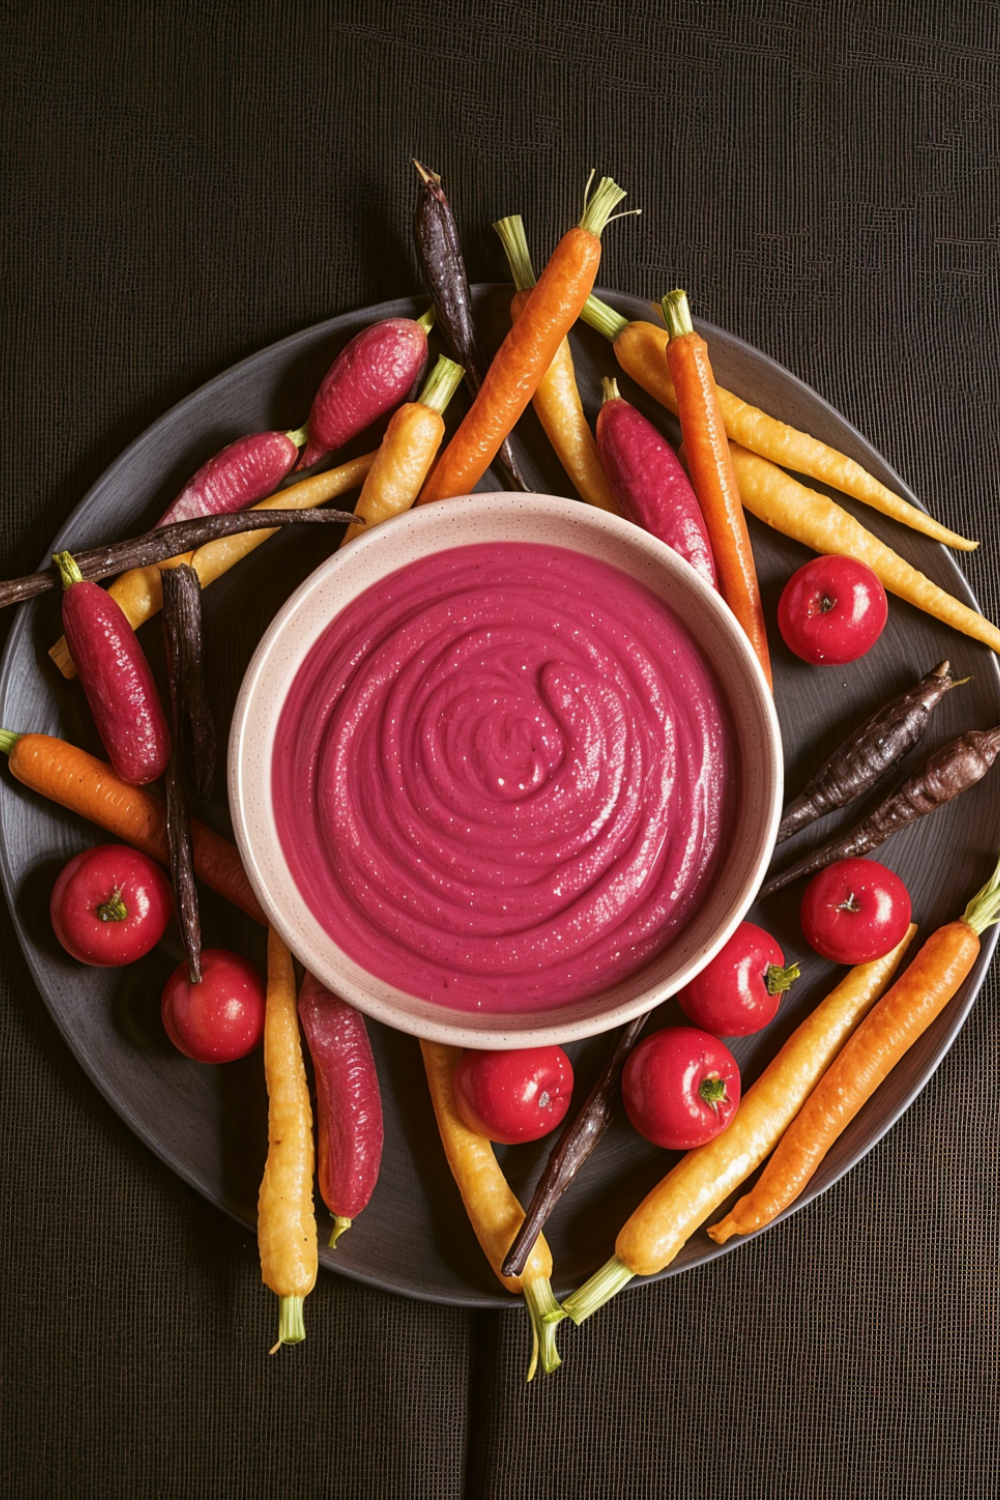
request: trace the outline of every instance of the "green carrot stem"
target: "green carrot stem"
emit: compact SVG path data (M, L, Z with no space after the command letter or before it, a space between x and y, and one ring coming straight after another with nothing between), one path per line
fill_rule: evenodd
M297 447L301 447L305 445L308 440L308 425L301 428L287 431L284 435Z
M628 195L610 178L602 176L596 189L587 202L578 227L599 237L608 223L615 208Z
M281 1345L302 1342L305 1338L303 1311L304 1298L300 1296L280 1296L279 1301L279 1330L278 1341L269 1352L274 1354Z
M581 313L581 319L613 343L627 327L629 320L591 294L587 300Z
M988 927L1000 921L1000 860L997 865L990 879L968 904L963 915L963 920L978 936Z
M550 1374L561 1365L561 1360L556 1347L556 1325L561 1315L559 1304L554 1295L548 1278L537 1278L523 1283L523 1292L532 1326L532 1353L526 1378L526 1384L533 1379L540 1361L543 1373Z
M18 740L23 737L23 733L0 729L0 753L9 755L13 749Z
M342 1234L348 1230L351 1226L352 1222L351 1218L339 1215L335 1215L332 1231L328 1242L329 1248L336 1248L337 1242Z
M493 226L501 240L508 262L516 290L521 291L535 287L536 278L531 261L522 216L514 215L495 222Z
M420 317L415 320L418 326L422 328L426 334L430 333L434 326L436 319L435 309L431 306Z
M561 1317L568 1315L577 1326L595 1312L628 1284L634 1274L617 1256L613 1256L585 1283L564 1300L560 1312L547 1314L546 1321L555 1322Z
M693 333L694 329L686 292L678 289L667 294L662 300L662 311L667 330L671 339Z
M444 356L439 356L418 397L419 403L442 415L464 376L464 371L461 366Z
M73 585L83 581L83 575L75 560L69 551L65 551L53 555L53 560L58 569L63 588L67 589Z

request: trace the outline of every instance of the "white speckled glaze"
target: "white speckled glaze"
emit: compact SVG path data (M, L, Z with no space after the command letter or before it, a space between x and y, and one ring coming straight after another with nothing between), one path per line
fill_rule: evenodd
M675 552L632 524L579 502L538 494L482 493L414 510L376 528L327 560L288 600L263 637L244 678L232 722L228 767L229 800L236 838L251 883L268 917L299 960L323 982L360 1010L401 1031L461 1046L512 1048L565 1042L614 1028L673 995L716 954L748 910L771 856L782 802L782 756L778 723L764 675L737 622L722 601ZM665 951L636 974L591 998L552 1009L503 1015L463 1013L419 999L373 977L339 949L299 897L281 849L270 798L273 734L287 689L314 642L337 612L378 580L415 559L450 547L500 541L534 542L565 547L605 561L644 583L684 620L722 684L734 728L743 786L728 856L696 916Z

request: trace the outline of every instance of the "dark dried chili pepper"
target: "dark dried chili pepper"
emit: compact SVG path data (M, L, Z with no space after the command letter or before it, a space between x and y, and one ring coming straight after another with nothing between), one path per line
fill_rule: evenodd
M194 568L186 563L163 572L163 628L173 713L175 754L179 756L185 780L199 801L209 801L213 789L217 749L215 725L204 677L203 629L200 580Z
M649 1011L636 1018L622 1032L583 1106L564 1129L552 1151L535 1191L523 1222L509 1249L501 1268L503 1276L517 1276L523 1272L535 1241L559 1199L571 1183L606 1131L617 1109L619 1084L624 1065L649 1016Z
M425 283L435 309L437 324L458 363L464 367L466 384L474 397L483 381L486 363L474 324L469 287L456 224L439 175L413 161L421 180L414 217L415 244ZM516 488L526 492L529 488L520 473L509 442L505 440L498 454L501 463Z
M84 580L93 582L130 569L151 566L194 550L207 543L229 535L296 524L359 523L352 513L322 509L253 511L214 515L173 523L127 540L74 553L74 559ZM53 567L43 571L0 583L0 608L26 600L61 587L59 568Z
M1000 751L1000 725L987 732L971 731L950 741L937 751L893 793L847 834L830 842L766 882L759 893L760 898L768 896L799 878L813 873L835 861L862 856L877 848L898 830L943 805L975 784L987 773Z
M798 796L786 806L775 842L780 843L812 822L860 797L920 741L927 729L933 709L951 688L969 680L964 678L957 681L950 676L950 662L943 661L921 679L919 683L872 715L834 750Z

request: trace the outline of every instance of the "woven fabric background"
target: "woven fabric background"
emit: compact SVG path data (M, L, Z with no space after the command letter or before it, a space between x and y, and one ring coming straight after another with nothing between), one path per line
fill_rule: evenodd
M253 350L340 311L420 289L410 236L414 154L441 170L462 223L472 280L505 278L490 221L519 210L540 247L576 219L590 166L613 172L644 215L609 232L601 281L644 296L684 284L699 314L751 341L814 386L863 430L942 519L983 541L964 566L988 614L1000 614L1000 531L996 447L1000 408L1000 8L994 3L855 3L553 0L545 7L495 0L345 0L292 4L13 1L3 10L2 379L0 466L4 577L33 568L66 514L119 451L179 398ZM252 1239L186 1188L138 1143L84 1077L42 1008L3 910L0 1109L5 1160L1 1492L19 1500L332 1496L353 1500L639 1500L660 1496L752 1500L985 1500L998 1492L998 988L995 970L956 1045L915 1106L866 1160L822 1199L765 1237L687 1276L625 1294L582 1330L565 1329L559 1376L524 1389L522 1314L472 1314L382 1295L325 1274L313 1298L308 1344L285 1359L264 1356L272 1315Z

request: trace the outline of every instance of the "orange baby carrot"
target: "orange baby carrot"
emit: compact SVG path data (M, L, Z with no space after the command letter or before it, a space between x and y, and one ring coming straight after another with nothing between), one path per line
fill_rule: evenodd
M584 413L577 384L574 364L568 340L563 338L551 365L542 377L532 398L533 408L555 452L582 499L614 514L621 514L602 467L595 440ZM493 224L504 245L516 290L511 306L512 322L519 319L536 283L521 216L515 215Z
M420 497L420 504L472 492L525 408L592 290L601 257L600 235L624 193L610 178L603 178L585 208L580 224L566 233L560 241L520 317L503 342L470 409L438 461Z
M721 593L753 646L769 683L771 670L759 588L747 526L705 341L694 330L685 293L677 290L662 299L669 338L666 359L677 396L677 404L688 467L708 531Z
M1000 920L1000 862L989 881L969 903L962 917L938 929L928 938L908 968L873 1009L825 1073L781 1139L752 1191L740 1199L727 1217L707 1231L718 1244L737 1234L750 1232L768 1224L800 1195L837 1139L900 1059L945 1007L967 977L979 953L981 932Z

